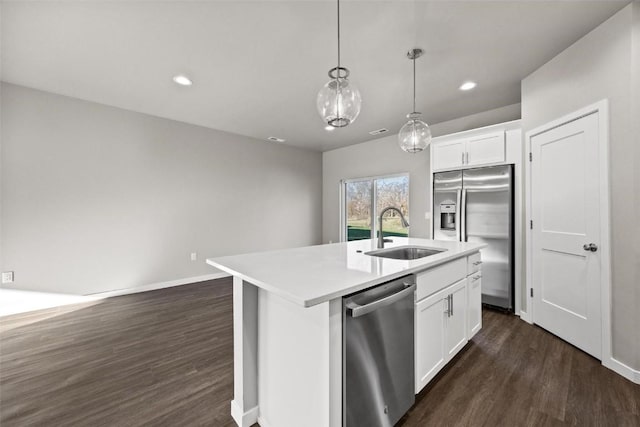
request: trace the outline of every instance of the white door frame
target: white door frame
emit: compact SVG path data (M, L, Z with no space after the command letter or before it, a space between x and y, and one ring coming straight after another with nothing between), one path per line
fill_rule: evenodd
M612 357L611 334L611 249L610 226L609 155L609 101L605 99L527 132L525 138L525 143L528 153L532 153L531 139L535 136L594 113L598 113L599 162L600 206L601 258L601 300L602 364L611 369L616 370L613 365L617 362ZM533 273L532 264L533 255L531 226L527 226L526 257L526 283L527 305L526 312L521 312L521 318L529 323L533 323L533 311L531 293L535 287L532 278ZM527 222L531 221L532 213L532 204L531 175L532 171L531 162L526 161L526 212Z

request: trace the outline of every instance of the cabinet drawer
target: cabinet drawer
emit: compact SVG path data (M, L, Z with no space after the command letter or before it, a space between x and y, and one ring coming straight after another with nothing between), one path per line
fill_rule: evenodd
M468 262L467 267L467 275L470 275L480 270L481 264L482 264L480 251L476 253L467 257Z
M437 267L435 267L422 273L417 274L417 287L416 300L419 301L423 298L428 296L466 277L467 273L467 258L460 258Z

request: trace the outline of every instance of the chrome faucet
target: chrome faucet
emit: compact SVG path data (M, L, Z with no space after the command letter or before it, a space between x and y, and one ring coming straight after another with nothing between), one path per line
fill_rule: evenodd
M395 211L400 215L402 226L406 228L409 227L409 224L402 213L400 209L390 206L383 209L380 214L379 219L379 232L378 243L377 248L384 248L383 224L383 217L386 212L391 210Z

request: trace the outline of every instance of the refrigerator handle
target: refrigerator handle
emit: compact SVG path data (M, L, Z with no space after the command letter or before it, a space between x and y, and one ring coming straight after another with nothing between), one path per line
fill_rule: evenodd
M457 241L461 241L461 216L462 206L461 202L462 200L461 198L462 190L458 189L457 191L456 200L457 207L456 212L456 239Z
M460 225L459 229L461 230L460 241L465 243L467 240L466 219L467 221L466 214L466 208L467 190L464 188L461 192L461 202L460 206L461 218Z

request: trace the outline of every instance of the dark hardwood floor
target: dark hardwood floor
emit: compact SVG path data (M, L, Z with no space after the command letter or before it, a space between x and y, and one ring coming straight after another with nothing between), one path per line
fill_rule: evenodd
M513 316L490 310L483 310L483 328L449 366L417 396L415 405L400 423L403 427L418 426L640 426L640 387L603 367L599 361L537 326L530 325Z
M232 366L232 295L230 278L221 280L113 298L93 303L0 318L0 426L199 426L234 426L229 413L233 389ZM416 399L416 404L401 422L400 426L640 426L640 387L602 367L599 362L543 330L527 324L512 316L485 310L483 328L462 353Z
M232 426L229 402L233 392L232 299L231 278L215 282L208 282L107 299L98 303L43 311L35 314L0 319L0 426L133 426L152 425L185 426L193 425Z

